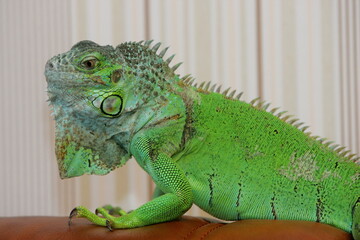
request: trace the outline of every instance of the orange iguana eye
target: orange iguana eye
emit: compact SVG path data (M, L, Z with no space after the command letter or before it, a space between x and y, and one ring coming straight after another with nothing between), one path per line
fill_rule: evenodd
M97 66L98 60L95 58L85 58L81 63L81 64L84 68L88 70L92 70Z

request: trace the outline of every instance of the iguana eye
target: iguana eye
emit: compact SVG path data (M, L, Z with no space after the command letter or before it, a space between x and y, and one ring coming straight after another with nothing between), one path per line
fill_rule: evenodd
M103 113L110 116L116 116L121 113L122 107L122 102L123 104L122 98L118 95L111 95L107 97L102 101L100 108Z
M83 59L81 63L82 67L83 67L88 70L92 70L98 65L98 61L97 59L93 57L88 57L90 58L85 58L84 61Z

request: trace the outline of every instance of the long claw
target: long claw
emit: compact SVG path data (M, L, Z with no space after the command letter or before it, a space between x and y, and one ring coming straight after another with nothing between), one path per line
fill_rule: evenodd
M113 231L111 224L109 220L106 220L106 227L110 230L108 231Z
M70 226L71 225L71 221L73 217L77 215L78 211L77 212L77 208L74 208L71 212L69 216L68 226L69 225Z

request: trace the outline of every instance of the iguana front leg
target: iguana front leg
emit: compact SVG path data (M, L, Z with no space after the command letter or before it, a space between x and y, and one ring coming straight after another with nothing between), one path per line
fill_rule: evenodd
M105 212L101 212L105 218L100 217L83 207L75 208L72 216L83 217L98 225L107 226L110 228L134 228L172 220L178 218L190 208L193 202L193 198L190 185L183 172L177 166L169 156L153 147L148 139L144 138L139 138L132 145L131 150L138 163L149 173L156 184L164 194L155 198L141 206L137 209L127 214L120 217L114 217L109 215Z

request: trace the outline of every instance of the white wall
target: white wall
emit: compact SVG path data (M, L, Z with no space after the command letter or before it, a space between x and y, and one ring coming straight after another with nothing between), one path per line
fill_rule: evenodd
M360 152L360 1L322 0L223 0L176 0L172 1L158 0L76 0L0 0L0 101L1 105L0 130L0 216L29 215L66 215L76 205L86 205L92 209L108 203L121 206L127 209L133 209L151 197L151 180L133 161L106 176L87 176L66 180L59 180L54 152L54 123L50 116L46 101L46 83L43 74L45 61L54 55L67 50L79 40L90 39L99 43L116 45L124 41L150 39L164 42L164 46L171 46L169 53L177 53L174 62L183 61L183 66L178 71L182 74L191 73L200 81L213 81L245 92L245 99L250 100L260 95L265 99L297 116L309 125L313 133L332 139L351 148L355 152ZM191 213L199 215L199 211L195 208Z

